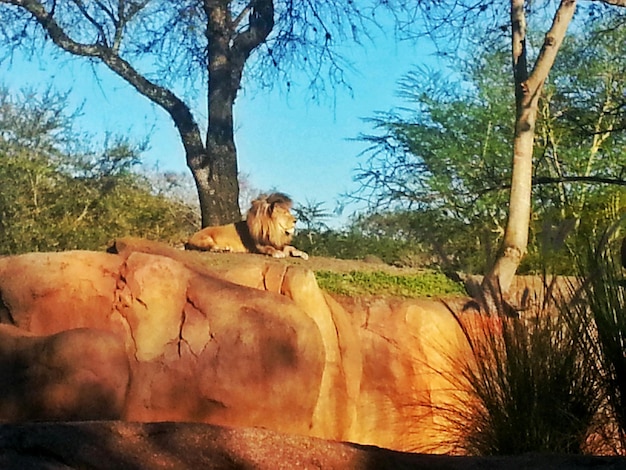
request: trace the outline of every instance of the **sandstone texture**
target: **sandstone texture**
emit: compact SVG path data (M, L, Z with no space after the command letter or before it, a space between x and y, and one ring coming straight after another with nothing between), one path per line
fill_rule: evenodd
M129 362L122 340L112 333L101 330L81 328L69 330L47 336L33 336L13 326L2 324L0 328L0 374L2 378L0 408L0 416L7 421L42 420L62 420L117 419L122 417L130 378Z
M1 421L107 419L144 422L169 421L210 423L215 425L261 427L285 433L380 446L405 451L423 450L444 452L443 423L434 410L452 397L445 378L450 356L464 346L462 335L447 305L437 301L375 301L367 303L332 297L318 289L313 273L303 265L256 255L220 255L181 251L159 243L130 238L116 241L109 253L89 252L36 253L0 258L0 369L4 376L0 415Z
M449 379L455 375L452 359L467 352L467 345L452 312L460 311L468 299L444 302L439 300L363 299L333 297L321 291L305 261L277 260L262 256L184 252L159 243L130 238L116 241L109 253L85 252L42 253L0 258L0 468L13 469L310 469L466 469L626 468L626 460L616 457L533 456L486 458L434 455L452 451L443 416L437 411L460 396Z

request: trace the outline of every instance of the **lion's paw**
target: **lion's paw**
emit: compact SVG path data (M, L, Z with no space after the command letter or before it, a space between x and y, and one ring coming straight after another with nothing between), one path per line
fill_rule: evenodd
M228 253L233 251L231 247L229 246L219 246L215 245L217 246L212 246L210 249L211 252L224 253Z
M277 258L285 258L286 256L286 254L284 252L280 251L276 251L272 253L272 257Z
M308 260L309 259L309 255L305 252L298 250L296 250L292 252L292 256L294 257L298 257L304 260Z

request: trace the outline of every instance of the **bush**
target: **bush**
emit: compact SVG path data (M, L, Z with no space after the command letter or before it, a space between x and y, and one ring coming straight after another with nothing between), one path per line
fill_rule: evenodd
M430 265L432 260L430 256L422 250L420 246L403 240L396 240L390 237L366 235L356 230L339 231L329 230L316 231L312 230L298 232L294 239L294 245L312 255L330 257L342 259L354 259L361 260L373 255L390 265L413 267L425 267Z
M626 346L626 286L624 286L617 245L608 244L606 237L596 248L591 248L578 259L579 274L575 282L570 283L570 295L573 300L562 306L562 314L566 318L578 341L578 346L585 359L585 367L594 372L594 381L598 386L598 392L601 396L607 424L603 429L615 431L611 435L600 436L609 441L612 449L626 449L626 357L624 353Z
M93 136L77 135L72 128L74 115L67 113L67 96L55 94L50 90L41 95L29 91L17 99L0 87L0 180L4 182L0 196L0 254L15 254L33 251L53 251L75 249L103 249L111 239L127 234L179 243L197 226L198 213L187 204L159 192L146 176L133 171L146 144L131 144L125 138L105 139L101 149L95 150L92 143Z
M450 378L467 395L447 411L453 433L460 448L469 455L511 455L531 452L582 453L600 406L594 373L587 366L573 330L569 329L566 321L559 314L554 301L530 304L522 317L507 316L510 311L502 301L497 301L491 312L484 301L483 310L487 313L473 315L468 313L457 317L470 347L471 355L453 359L456 370L460 371L460 376ZM544 299L553 298L548 291Z
M0 193L0 254L14 254L37 251L58 251L74 249L103 249L112 239L122 236L131 235L179 243L196 227L197 216L193 209L166 196L153 194L151 186L141 175L129 171L106 175L79 173L73 165L61 167L49 159L34 152L25 150L6 154L0 151L0 180L9 182Z

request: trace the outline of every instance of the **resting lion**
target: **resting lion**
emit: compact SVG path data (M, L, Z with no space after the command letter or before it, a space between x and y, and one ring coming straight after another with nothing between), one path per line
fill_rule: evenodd
M204 250L222 252L249 253L258 253L267 255L277 258L283 258L289 255L307 260L308 254L290 245L294 233L296 220L290 211L293 201L283 193L274 193L269 195L262 195L253 201L247 215L246 220L232 224L220 226L207 227L195 233L186 244L186 249Z

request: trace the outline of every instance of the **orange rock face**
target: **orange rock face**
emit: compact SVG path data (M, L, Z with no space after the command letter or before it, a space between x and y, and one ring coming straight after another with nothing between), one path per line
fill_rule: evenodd
M2 378L0 406L0 415L5 421L118 419L123 416L130 376L129 363L122 341L114 334L101 330L80 328L65 331L45 337L32 336L18 328L2 324L0 328L0 374Z
M283 432L376 445L401 450L431 449L440 439L441 424L433 407L449 399L449 385L445 379L450 356L463 342L459 328L446 306L436 301L379 301L367 303L346 299L334 299L319 289L312 271L260 256L240 255L236 263L212 266L201 261L202 254L179 251L157 243L130 239L116 242L116 253L72 252L24 255L0 259L0 315L2 343L0 350L2 364L31 363L42 366L25 379L10 367L4 369L5 377L46 385L25 397L16 385L7 400L6 386L0 394L0 420L11 421L31 419L122 419L136 421L192 421L234 426L259 426ZM65 379L55 382L56 376L46 364L53 364Z

